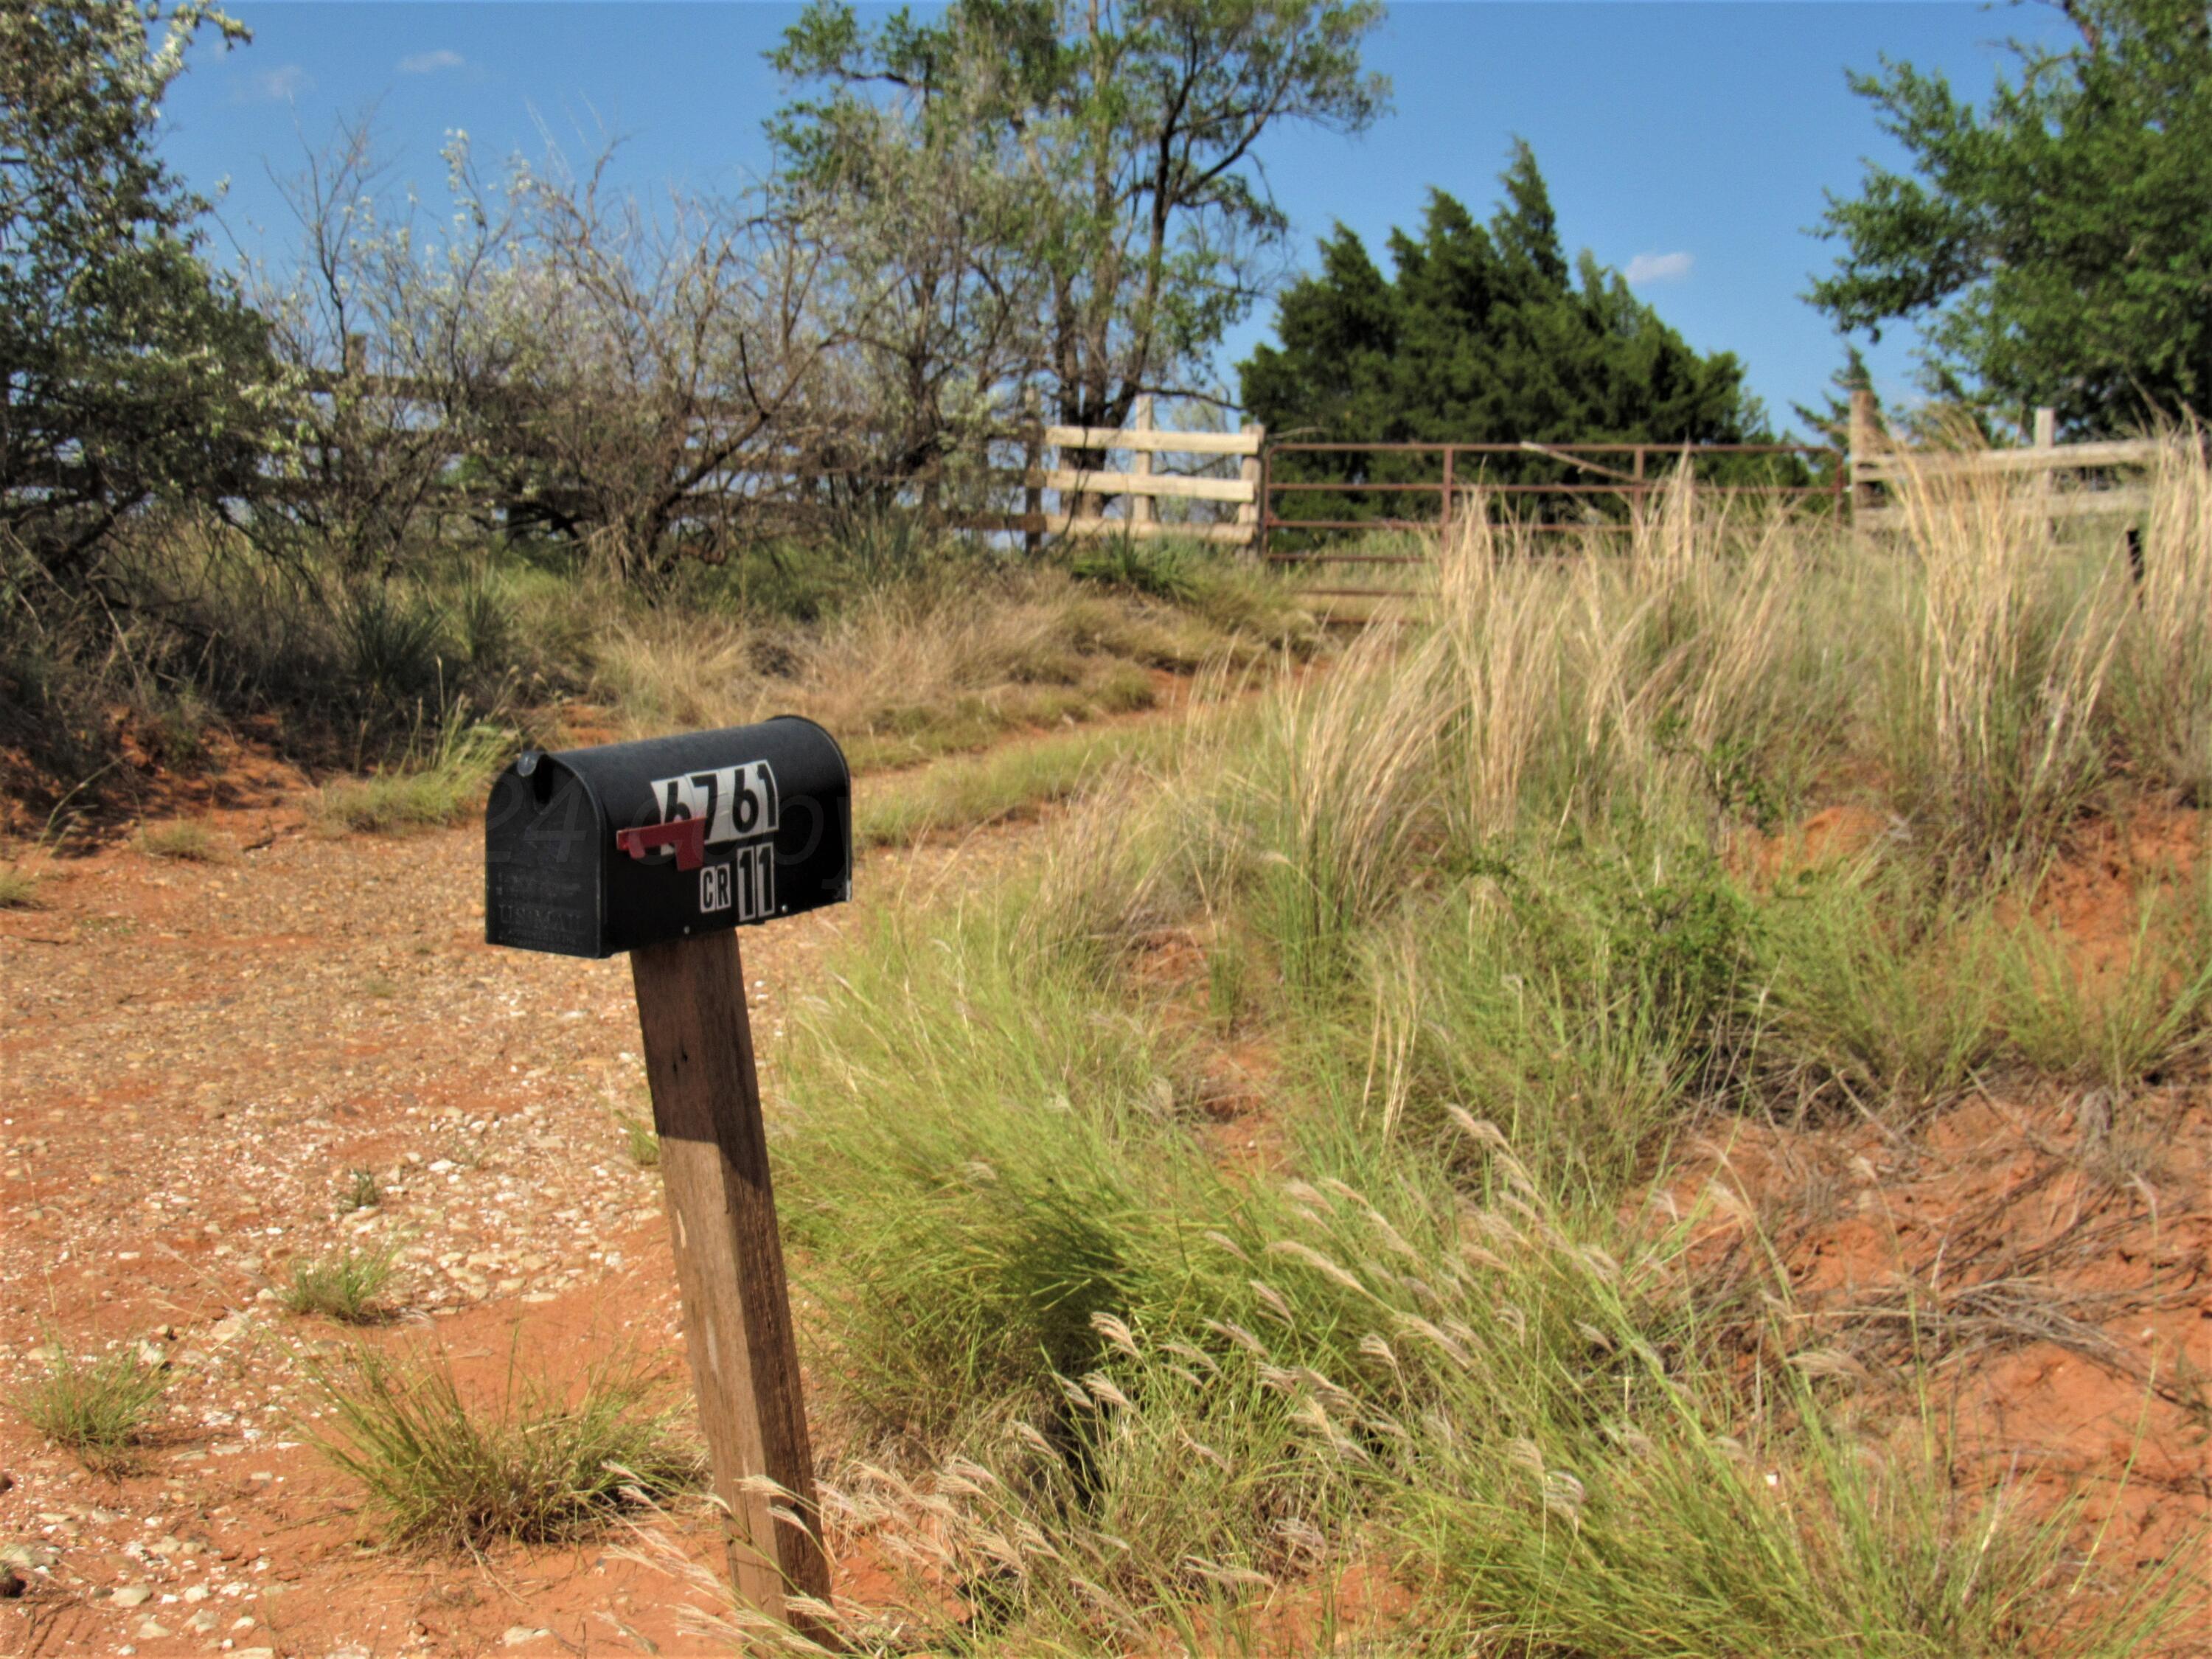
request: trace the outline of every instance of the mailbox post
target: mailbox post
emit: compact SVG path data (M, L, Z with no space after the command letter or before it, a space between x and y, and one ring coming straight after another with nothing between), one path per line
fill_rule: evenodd
M486 938L493 945L588 957L630 953L690 1358L718 1495L728 1507L731 1571L739 1593L760 1610L819 1638L825 1633L787 1613L787 1595L829 1596L805 1417L735 928L848 900L851 873L850 775L836 741L811 721L784 716L757 726L550 754L524 753L495 782L486 816ZM761 1475L787 1492L806 1531L776 1518L781 1502L750 1480Z

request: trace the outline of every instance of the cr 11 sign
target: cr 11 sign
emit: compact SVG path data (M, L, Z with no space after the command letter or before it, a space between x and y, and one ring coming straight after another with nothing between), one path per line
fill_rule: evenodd
M731 1566L738 1592L758 1608L819 1639L827 1634L787 1612L791 1595L827 1601L829 1585L737 938L732 930L850 897L850 775L835 739L813 722L785 716L756 726L517 758L495 782L486 815L486 932L491 944L587 957L630 951L689 1352L718 1494L729 1509ZM788 1494L793 1527L759 1476Z

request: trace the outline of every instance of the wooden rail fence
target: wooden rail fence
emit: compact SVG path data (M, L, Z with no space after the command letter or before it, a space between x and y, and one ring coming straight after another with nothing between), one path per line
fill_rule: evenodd
M997 434L992 447L1000 458L1017 452L1020 465L988 467L984 474L992 493L1019 510L951 512L941 521L952 529L1024 535L1033 545L1042 538L1126 535L1139 540L1169 537L1250 547L1259 537L1266 429L1252 423L1232 432L1188 432L1156 428L1152 397L1137 398L1130 427L1114 428L1043 424ZM416 379L366 373L350 344L344 372L310 377L309 390L326 397L348 389L422 410L436 405L440 388ZM870 483L862 474L835 469L817 474L775 470L773 458L754 453L702 478L686 495L702 506L761 482L799 485L832 477ZM312 478L271 481L272 495L313 496L323 487ZM1078 466L1066 458L1067 452L1127 457L1123 465ZM934 482L921 475L888 482L927 501ZM1233 514L1160 510L1163 501L1233 507ZM702 403L702 418L730 413L724 404ZM1235 476L1224 476L1224 463L1234 459ZM458 503L467 492L445 489Z
M1151 397L1138 399L1133 425L1126 429L1047 425L1030 441L1031 465L1009 477L1025 494L1023 512L1013 515L970 515L955 521L957 528L1018 532L1030 537L1126 535L1139 540L1170 537L1250 547L1258 535L1261 477L1267 438L1264 427L1250 424L1234 433L1179 432L1156 428ZM1045 449L1129 456L1127 466L1091 469L1038 464ZM1162 457L1195 457L1201 466L1236 457L1239 465L1235 477L1161 469ZM1161 516L1162 501L1189 501L1234 506L1232 519ZM1118 517L1103 511L1107 498L1120 498L1126 506ZM1058 496L1057 505L1048 510L1043 498L1047 491Z
M1700 493L1759 497L1827 512L1862 532L1903 526L1894 489L1908 477L2035 475L2051 519L2140 514L2149 507L2149 489L2112 476L2148 466L2160 451L2156 439L2057 444L2053 411L2037 410L2027 447L1955 453L1906 449L1884 430L1871 392L1852 394L1846 447L1787 444L1384 443L1273 442L1259 424L1219 433L1159 429L1150 396L1137 399L1131 425L1119 429L1044 423L1000 434L992 447L1000 464L986 471L988 510L952 510L941 520L951 528L1020 536L1034 549L1046 538L1177 538L1234 546L1280 563L1422 563L1418 553L1340 550L1313 538L1386 529L1448 533L1474 493L1507 504L1530 530L1559 532L1627 529L1678 465L1733 463L1764 456L1799 467L1790 482L1711 481ZM757 456L702 482L690 493L704 517L718 497L775 478L801 488L811 480ZM1297 477L1293 458L1357 454L1389 457L1391 468L1432 471L1433 477ZM349 358L348 372L314 383L325 393L345 384L404 403L429 401L426 390L404 379L364 374ZM1380 494L1385 511L1375 517L1298 516L1279 509L1303 495L1353 500ZM1487 476L1494 465L1533 459L1551 463L1566 476L1547 482ZM273 493L313 494L320 487L312 480L271 481ZM935 486L920 477L902 483L927 504ZM1283 533L1306 538L1286 548L1270 544ZM1598 511L1609 504L1631 508L1626 519ZM1102 465L1077 465L1071 456L1103 457Z
M1893 442L1881 423L1871 392L1856 392L1850 403L1849 459L1851 480L1851 522L1856 529L1870 531L1899 528L1905 523L1904 510L1889 499L1895 485L1912 476L1929 478L2039 475L2039 510L2051 519L2135 516L2148 510L2151 496L2148 486L2081 478L2082 472L2106 474L2148 466L2162 448L2159 440L2096 441L2062 445L2057 442L2055 410L2042 407L2034 412L2030 444L2025 447L1952 453L1909 450Z

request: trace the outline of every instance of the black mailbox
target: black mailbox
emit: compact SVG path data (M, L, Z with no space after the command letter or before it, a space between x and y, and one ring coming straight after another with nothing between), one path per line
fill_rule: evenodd
M495 945L592 958L791 915L849 899L852 859L849 770L836 740L811 720L783 715L758 725L552 753L525 752L500 775L489 799L486 819L486 940Z

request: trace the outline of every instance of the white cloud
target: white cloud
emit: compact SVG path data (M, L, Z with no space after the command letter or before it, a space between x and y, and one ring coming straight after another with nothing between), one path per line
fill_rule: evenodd
M1629 260L1624 273L1627 282L1632 285L1680 280L1687 276L1694 264L1694 256L1686 251L1661 253L1638 253Z
M465 61L461 54L450 49L440 48L408 56L401 59L398 66L401 72L412 75L428 74L463 67Z
M273 101L292 103L314 86L314 79L299 64L292 62L248 76L234 82L233 100L238 102Z

